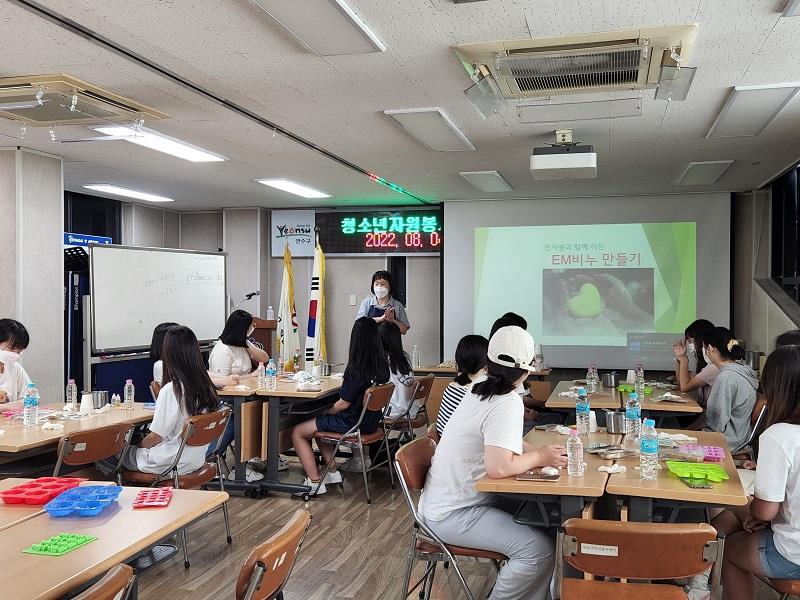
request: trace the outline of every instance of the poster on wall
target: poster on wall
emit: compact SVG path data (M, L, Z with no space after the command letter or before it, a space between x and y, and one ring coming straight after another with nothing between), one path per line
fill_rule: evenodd
M271 257L283 257L284 247L288 244L292 257L314 257L315 237L314 233L315 227L315 210L273 210L271 214Z

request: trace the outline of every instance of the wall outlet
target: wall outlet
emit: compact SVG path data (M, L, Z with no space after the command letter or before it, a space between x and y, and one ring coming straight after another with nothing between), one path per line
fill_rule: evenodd
M349 306L355 306L356 304L356 296L355 294L351 294L350 296L349 294Z

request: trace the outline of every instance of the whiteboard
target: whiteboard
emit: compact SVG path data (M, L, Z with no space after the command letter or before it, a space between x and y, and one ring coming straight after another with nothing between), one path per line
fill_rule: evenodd
M201 342L216 339L224 327L226 316L225 254L154 248L142 248L113 245L91 245L90 249L92 348L94 352L142 349L149 347L154 327L163 322L175 322L191 328Z

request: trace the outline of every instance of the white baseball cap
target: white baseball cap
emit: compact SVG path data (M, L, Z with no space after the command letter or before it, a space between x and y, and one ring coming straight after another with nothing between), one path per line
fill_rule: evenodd
M508 326L498 329L489 341L488 356L489 360L500 365L532 371L537 370L530 364L534 361L535 353L535 343L533 337L525 330L516 326Z

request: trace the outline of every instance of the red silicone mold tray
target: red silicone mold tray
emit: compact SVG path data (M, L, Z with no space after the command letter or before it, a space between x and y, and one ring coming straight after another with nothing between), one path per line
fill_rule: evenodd
M6 504L18 504L41 505L45 504L63 492L67 490L78 486L86 478L60 477L42 477L0 492L0 498Z

